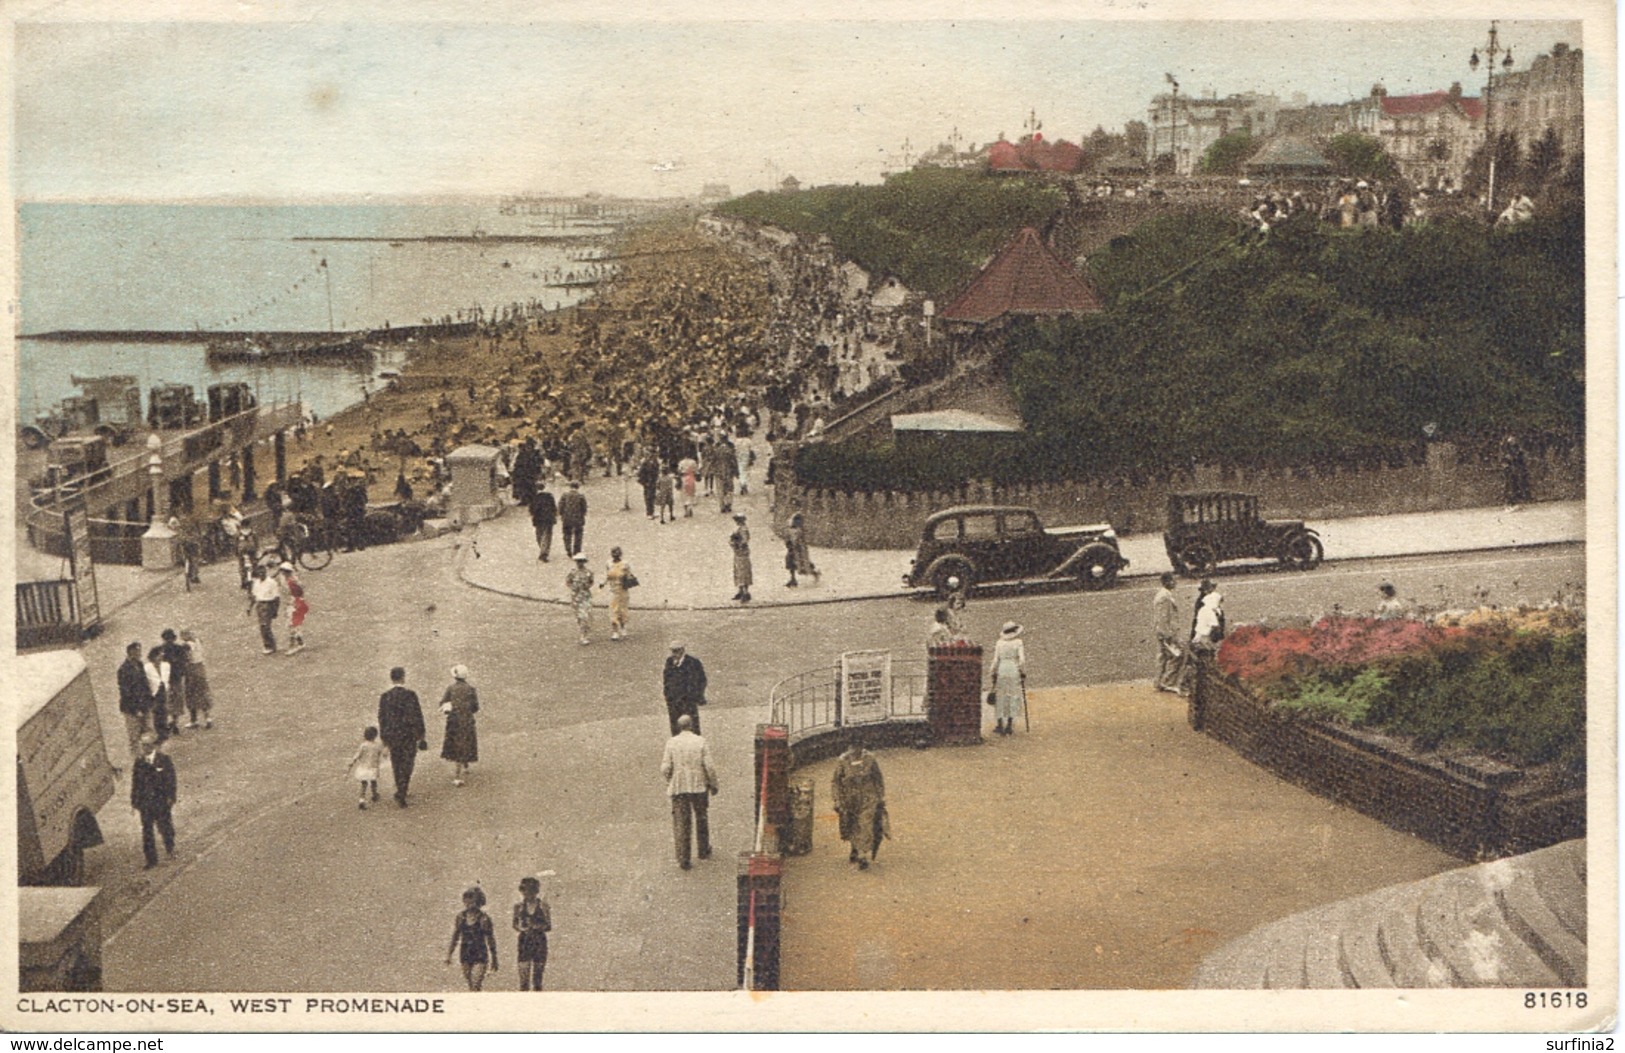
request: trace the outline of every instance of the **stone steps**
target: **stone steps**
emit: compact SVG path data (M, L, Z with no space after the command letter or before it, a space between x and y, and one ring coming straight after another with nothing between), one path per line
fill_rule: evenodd
M1460 869L1294 915L1255 930L1214 951L1198 968L1193 988L1276 989L1507 987L1572 987L1586 984L1585 842L1582 838L1525 855Z

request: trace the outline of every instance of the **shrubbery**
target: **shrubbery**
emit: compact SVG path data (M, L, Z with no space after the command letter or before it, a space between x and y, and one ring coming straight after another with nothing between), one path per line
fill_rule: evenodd
M1525 614L1497 612L1459 624L1430 624L1418 621L1344 617L1325 618L1309 629L1240 626L1226 639L1217 656L1218 665L1283 711L1404 736L1425 750L1443 747L1470 749L1522 767L1553 762L1577 773L1585 769L1585 633L1575 612L1556 610Z
M1584 283L1581 229L1567 217L1540 218L1509 232L1450 222L1394 231L1338 232L1303 217L1277 226L1263 242L1244 239L1218 217L1196 220L1171 217L1149 223L1090 261L1091 273L1112 306L1100 315L1022 326L1011 339L1012 385L1034 441L1098 467L1237 462L1316 463L1414 446L1428 423L1441 440L1483 439L1498 434L1578 434L1584 423ZM1180 260L1190 269L1171 280Z
M874 275L893 275L909 288L935 298L946 297L970 280L982 265L1024 226L1042 227L1065 203L1060 189L1028 179L992 176L982 171L924 168L893 175L882 186L820 187L788 193L753 193L716 206L715 212L798 233L829 236L836 251Z

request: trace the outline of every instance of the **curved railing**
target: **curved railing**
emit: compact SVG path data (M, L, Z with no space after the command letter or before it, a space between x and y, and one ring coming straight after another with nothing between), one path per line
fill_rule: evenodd
M792 742L809 735L836 729L843 725L840 663L836 662L828 666L795 674L778 682L770 691L769 723L787 727ZM885 719L909 718L922 719L926 716L927 661L923 658L898 659L894 657L890 663L890 706Z

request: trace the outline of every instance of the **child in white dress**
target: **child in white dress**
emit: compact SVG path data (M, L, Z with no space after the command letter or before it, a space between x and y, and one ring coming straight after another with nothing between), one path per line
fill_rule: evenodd
M359 782L360 792L359 808L365 811L369 797L375 803L379 798L377 786L378 775L384 750L377 727L369 725L364 732L364 739L347 766L352 778Z

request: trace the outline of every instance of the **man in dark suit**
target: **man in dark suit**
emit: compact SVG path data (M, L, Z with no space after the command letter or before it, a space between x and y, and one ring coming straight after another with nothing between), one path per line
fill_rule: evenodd
M554 497L546 488L546 480L539 479L534 483L535 489L529 505L530 515L539 551L539 561L548 562L551 547L553 531L557 516L557 505Z
M130 756L134 758L140 756L140 740L143 733L148 730L148 722L154 700L146 676L142 660L142 648L140 642L132 642L126 648L126 659L118 668L119 709L126 726Z
M390 673L392 687L381 695L378 713L379 736L389 750L395 786L395 798L401 808L407 807L407 795L418 751L427 748L425 737L426 729L418 696L404 686L406 670L396 666Z
M565 553L572 557L581 551L585 520L587 516L588 508L587 499L581 492L581 484L579 480L570 480L567 491L558 498L557 507Z
M146 870L155 867L158 862L154 833L155 826L162 837L167 855L173 856L175 837L172 819L172 809L177 797L177 780L174 761L159 749L159 740L156 734L147 731L140 738L141 754L134 760L131 783L131 805L139 814L142 826L142 841Z
M703 664L696 657L686 654L685 644L674 641L670 646L671 655L666 659L663 672L663 689L672 735L677 736L679 717L686 715L692 717L692 729L697 736L700 726L698 707L704 705L707 680Z

